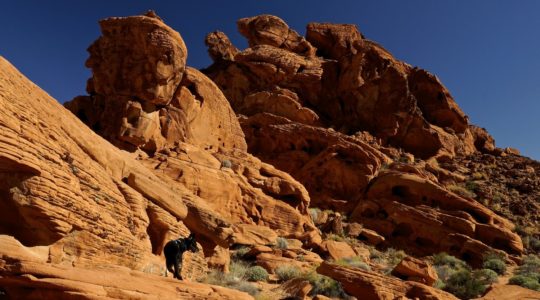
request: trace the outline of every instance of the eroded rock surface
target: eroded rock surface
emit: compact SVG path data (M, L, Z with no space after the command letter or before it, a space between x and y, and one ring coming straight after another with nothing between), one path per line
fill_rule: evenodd
M188 235L190 231L185 221L191 213L190 204L203 202L186 189L172 186L156 176L128 153L120 150L95 134L56 101L29 81L5 60L0 58L0 103L3 109L0 113L0 156L2 161L0 191L1 217L0 221L2 281L1 286L6 288L12 297L26 297L18 292L29 292L28 297L54 296L64 292L68 294L81 288L86 294L92 290L99 295L114 295L100 287L102 272L89 271L87 279L76 277L83 270L105 267L123 267L122 275L115 284L122 293L136 293L135 285L121 283L131 276L140 276L142 282L150 274L165 276L162 248L167 240ZM202 250L196 254L186 254L183 275L187 280L195 280L206 273L207 265ZM202 294L214 288L178 284L188 294ZM164 286L168 283L156 276L157 286ZM213 231L223 228L234 232L230 227L215 227ZM210 226L204 223L199 226Z
M107 19L101 22L102 36L89 48L90 56L87 64L93 71L88 88L89 96L80 96L65 105L97 133L122 149L132 152L152 172L170 185L183 189L196 196L185 201L188 211L185 222L187 227L204 236L203 246L206 255L213 253L216 246L227 248L233 244L274 244L277 235L298 238L309 244L319 240L312 221L306 216L310 199L306 189L289 175L261 161L247 153L244 136L236 117L227 100L217 86L203 74L191 67L174 68L167 83L171 85L171 93L167 93L167 100L156 102L138 89L136 73L130 68L142 68L156 76L160 76L160 69L147 67L148 62L135 60L126 65L106 49L114 49L130 59L135 54L124 48L123 44L138 45L150 62L167 57L167 62L185 61L186 51L173 51L169 49L185 49L179 35L158 19L146 16ZM206 42L221 45L210 52L217 56L222 55L224 61L231 58L225 52L234 52L224 36L217 33ZM121 83L101 74L123 74L130 77ZM152 90L160 90L160 81L148 80L145 87ZM96 88L97 82L111 89ZM155 32L159 33L158 43L154 41ZM116 34L109 39L111 32ZM130 85L126 90L123 85ZM152 45L148 50L146 44Z
M409 299L432 299L436 300L451 299L459 299L450 294L423 284L412 281L403 281L399 279L360 269L336 265L324 261L317 269L318 273L328 276L340 282L347 293L360 299L372 300L387 299L398 299L402 298Z

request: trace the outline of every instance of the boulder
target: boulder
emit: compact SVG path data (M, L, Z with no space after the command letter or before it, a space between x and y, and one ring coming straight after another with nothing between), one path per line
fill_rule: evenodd
M253 17L240 19L237 22L239 32L247 38L250 48L259 45L268 45L288 50L292 52L308 56L311 56L315 54L315 48L294 30L290 29L284 21L278 17L270 15L261 15Z
M331 240L327 240L322 243L322 247L328 252L329 258L333 259L335 261L346 258L351 258L357 256L356 252L353 250L351 246L344 242L335 241Z
M427 263L421 260L408 256L400 261L394 268L391 273L393 275L399 278L410 281L414 281L422 283L431 286L438 280L438 276L435 270Z

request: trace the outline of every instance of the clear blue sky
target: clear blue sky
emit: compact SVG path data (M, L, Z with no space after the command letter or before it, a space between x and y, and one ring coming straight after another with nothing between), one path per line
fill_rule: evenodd
M224 31L239 48L244 48L246 43L237 32L235 22L238 18L265 13L278 15L297 31L303 34L307 23L313 21L357 24L366 37L380 43L398 58L436 74L448 88L458 103L474 123L488 129L500 147L512 146L518 148L523 154L540 160L540 1L529 0L479 1L473 0L451 1L412 0L380 1L296 1L209 1L205 0L189 1L115 1L111 0L75 1L36 1L19 0L2 3L0 54L7 58L27 76L59 101L64 102L79 94L85 94L85 84L90 72L83 66L87 56L86 49L99 35L98 20L109 16L127 16L153 9L172 27L180 32L188 47L188 65L200 68L211 64L203 42L206 33L218 29Z

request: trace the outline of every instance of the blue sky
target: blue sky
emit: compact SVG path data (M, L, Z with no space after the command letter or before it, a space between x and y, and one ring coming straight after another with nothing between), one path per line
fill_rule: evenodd
M445 1L415 0L402 1L331 1L281 1L140 1L132 0L114 1L110 0L76 1L35 1L20 0L7 2L2 5L0 52L27 76L59 101L63 102L85 92L85 85L90 73L83 65L88 55L86 49L99 35L98 20L110 16L127 16L153 9L172 27L180 32L188 47L188 65L200 68L210 65L204 42L205 35L212 30L223 30L240 49L246 46L245 40L237 33L235 22L238 18L267 13L281 17L294 29L303 34L307 23L313 21L357 24L366 37L380 43L398 58L436 74L446 86L473 123L488 129L500 147L512 146L519 149L523 154L540 160L540 30L540 1L528 0L515 1L505 0L497 1L479 0Z

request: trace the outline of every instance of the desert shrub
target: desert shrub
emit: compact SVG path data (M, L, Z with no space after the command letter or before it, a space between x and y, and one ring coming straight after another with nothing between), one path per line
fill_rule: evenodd
M226 159L222 160L221 164L221 168L232 168L232 162L230 160Z
M494 270L488 269L481 269L479 270L475 270L473 273L473 277L477 280L483 284L488 285L493 284L491 283L497 282L498 275Z
M233 278L245 279L246 277L246 273L249 268L250 267L248 263L243 261L238 261L232 260L229 266L229 271L230 269L229 275L235 277Z
M469 268L466 262L448 254L444 252L442 252L433 256L433 264L437 266L441 266L445 265L450 267L454 269L467 269Z
M234 251L231 258L237 260L242 259L245 255L246 254L251 250L251 248L246 246L242 246L240 247Z
M313 296L318 294L323 295L330 297L335 297L344 298L349 297L344 291L340 283L326 276L318 274L314 271L304 274L303 278L307 280L314 288L310 291L310 295Z
M540 284L537 278L532 277L524 275L518 275L511 277L508 284L517 285L530 289L540 291Z
M254 285L246 281L245 276L247 268L245 264L235 263L231 263L230 268L230 273L226 274L220 271L216 270L212 270L206 277L203 281L204 283L221 286L242 291L248 293L253 296L256 296L259 292L258 288Z
M435 283L434 282L433 287L435 287L435 288L443 290L445 288L445 284L441 279L437 279Z
M465 269L463 269L456 272L450 276L445 284L444 290L448 291L456 296L461 299L469 299L474 298L480 295L485 291L487 287L485 283L479 278L479 274L473 273Z
M275 273L278 277L280 281L286 281L291 279L296 278L301 276L301 272L299 268L295 266L285 265L281 265L283 266L280 266L275 269Z
M506 271L506 264L503 260L499 259L489 259L484 261L483 266L484 269L489 269L494 271L498 274L504 274Z
M343 258L336 261L336 264L346 266L358 268L368 271L370 268L368 264L364 262L362 258L358 257L352 257L348 258Z
M516 274L518 274L510 279L510 284L518 285L527 288L540 291L540 257L533 255L529 255L524 258L521 266L517 269Z
M488 178L488 177L486 173L480 172L475 172L470 176L475 180L489 179Z
M464 197L467 198L475 198L477 195L468 189L461 186L455 185L450 185L446 187L454 193Z
M404 258L407 256L405 252L402 250L397 250L393 248L388 248L386 252L386 255L389 266L394 267Z
M253 296L257 295L259 293L259 289L253 284L245 281L241 281L236 284L229 287L240 291L241 291L245 292Z
M523 263L522 264L518 269L518 274L536 274L540 273L540 257L535 255L528 255L523 259Z
M310 215L312 220L315 222L318 220L321 212L321 210L317 208L311 208L309 209L309 213Z
M279 249L287 249L288 247L288 243L287 239L280 237L278 237L276 241L276 247Z
M267 271L263 268L259 266L254 266L247 269L245 275L246 279L250 281L265 281L267 280L269 275Z

